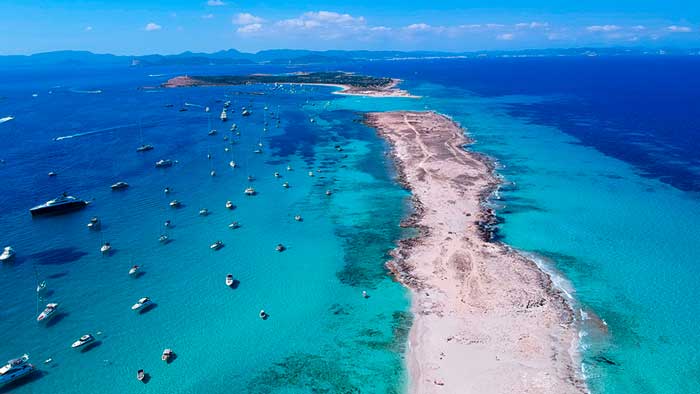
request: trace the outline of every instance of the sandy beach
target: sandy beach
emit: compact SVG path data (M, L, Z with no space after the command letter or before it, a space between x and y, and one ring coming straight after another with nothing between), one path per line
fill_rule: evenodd
M366 123L376 128L379 134L390 142L401 182L412 191L415 212L403 225L418 227L421 235L401 242L388 265L400 281L411 289L414 320L410 333L407 360L410 383L409 392L418 394L441 393L585 393L587 388L579 376L580 364L577 349L577 332L571 309L549 278L535 263L500 243L490 242L482 224L489 221L491 214L482 204L498 183L489 159L462 148L469 143L461 127L445 116L432 112L407 112L367 113Z

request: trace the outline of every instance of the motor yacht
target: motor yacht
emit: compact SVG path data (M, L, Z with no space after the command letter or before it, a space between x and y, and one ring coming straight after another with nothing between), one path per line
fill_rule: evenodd
M288 182L285 182L281 185L285 188L289 188L290 186Z
M36 319L38 323L43 323L49 320L53 317L54 317L56 312L59 305L58 303L51 303L47 304L45 309L38 315L37 319Z
M229 163L229 165L231 168L235 168L237 167L237 163L235 161L231 160Z
M208 209L204 208L200 210L199 213L200 216L207 216L209 213Z
M234 204L233 206L232 200L231 202L230 200L226 202L225 207L228 209L234 209Z
M231 229L236 229L240 227L240 224L238 222L234 221L235 222L230 223L228 227Z
M116 183L112 185L111 184L111 189L114 190L116 190L125 189L129 187L129 184L125 182L121 181L120 181Z
M216 242L211 245L210 244L210 249L215 250L215 251L221 249L224 245L222 241L218 240Z
M147 297L143 297L138 300L138 302L133 305L132 305L131 309L134 311L141 311L145 308L152 304L152 301Z
M101 253L105 254L109 254L112 248L111 244L108 242L106 242L101 246L100 251Z
M166 349L164 349L164 350L161 357L162 361L169 363L174 355L172 349L168 348Z
M173 163L171 160L165 159L161 159L155 163L155 167L158 168L165 168L170 167L174 164Z
M232 287L234 282L233 275L231 274L227 274L225 280L226 286L231 287Z
M171 207L174 208L178 208L182 205L181 204L178 200L174 200L169 203L170 208Z
M80 348L86 345L95 341L94 335L90 334L86 334L82 336L77 340L72 343L71 347L75 349Z
M149 144L145 144L140 146L135 150L138 152L143 152L152 150L155 148L151 145Z
M256 194L255 188L249 187L245 189L244 193L247 195L251 196Z
M32 364L28 363L29 357L26 353L18 358L10 360L4 366L0 367L0 387L25 377L35 371L35 368Z
M132 277L137 275L140 269L141 268L137 265L135 265L131 267L129 271L129 276L133 276Z
M75 211L84 208L88 203L85 201L72 196L70 196L65 193L62 195L52 200L50 200L45 203L34 207L29 210L32 216L56 214L60 214Z
M15 257L15 253L14 249L10 246L6 246L3 250L2 254L0 254L0 262L6 262L11 260Z

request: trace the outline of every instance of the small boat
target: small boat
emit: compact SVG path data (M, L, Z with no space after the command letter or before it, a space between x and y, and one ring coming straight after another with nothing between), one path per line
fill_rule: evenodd
M71 347L74 348L79 348L96 340L92 334L86 334L82 336L79 339L72 343Z
M251 112L249 110L245 109L244 109L241 114L241 115L245 117L251 115Z
M221 249L224 245L222 241L218 240L216 242L211 245L210 244L210 249L215 250L215 251Z
M332 194L331 190L326 190L325 193L326 196L330 196Z
M100 222L98 218L99 217L92 217L87 225L88 228L92 230L95 230L99 228L100 226Z
M205 108L205 112L208 112L206 113L210 112L210 108L208 106L206 107Z
M234 282L233 275L231 274L227 274L226 277L226 281L225 279L226 286L231 287L232 287Z
M145 371L143 369L139 369L137 372L137 380L143 382L145 378Z
M290 186L288 182L285 182L281 185L285 188L289 188Z
M229 152L231 150L227 147L225 147L224 150L225 152Z
M0 262L4 262L9 261L13 259L15 255L15 253L14 249L10 246L6 246L3 250L2 254L0 254Z
M146 307L152 304L152 301L147 297L143 297L138 300L138 302L133 305L132 305L131 309L134 311L141 311Z
M281 176L279 172L274 172L274 174L273 174L275 178L280 178Z
M230 223L228 227L231 229L236 229L240 227L240 224L238 222L234 221L235 222Z
M174 354L172 350L168 348L166 349L164 349L164 350L161 357L162 361L164 361L167 363L169 363Z
M233 203L230 200L226 202L225 207L228 209L233 209L234 207Z
M310 122L313 123L315 123L315 119L314 118L310 118Z
M212 170L210 173L210 176L214 177L215 175L216 177L216 171Z
M211 159L212 157L212 155L211 154L207 154L207 159Z
M136 276L140 268L138 265L135 265L131 267L129 271L129 276Z
M262 309L259 313L259 317L264 320L265 320L270 316L263 310Z
M369 298L369 296L367 292L368 291L362 291L362 294L363 298Z
M314 175L313 171L309 171L308 174L309 177L314 177Z
M287 171L291 171L293 170L291 165L288 165L286 168Z
M208 209L204 208L200 210L199 213L200 216L207 216L209 213Z
M213 129L209 131L208 134L210 136L216 135L217 134L217 130Z
M34 216L48 214L58 214L70 212L84 208L88 203L85 201L72 196L70 196L65 193L63 195L40 205L34 207L30 209L30 213Z
M260 140L257 145L262 148L264 146L262 142Z
M28 363L29 357L26 353L19 358L8 360L6 364L0 367L0 387L20 379L35 371L34 365Z
M249 175L248 174L247 179L250 182L254 181L255 178L253 177L255 176Z
M237 124L235 123L234 122L231 126L230 131L235 131L237 128Z
M255 188L249 187L245 189L244 193L247 195L251 196L256 194Z
M108 254L111 251L112 247L110 243L108 242L106 242L101 246L100 251L100 252L104 254Z
M170 167L174 164L173 163L171 160L165 159L161 159L155 163L155 167L158 168L165 168Z
M36 292L39 294L45 291L47 287L47 283L46 281L42 281L37 285Z
M181 204L178 200L174 200L169 203L170 207L174 208L178 208L182 205Z
M232 168L236 168L237 166L237 165L235 161L231 160L229 163L229 166Z
M164 190L165 195L166 194L169 194L171 191L172 190L168 187L167 186Z
M135 150L138 152L143 152L152 150L155 148L151 145L149 144L145 144L140 146Z
M303 221L303 219L301 215L295 215L294 217L295 221Z
M129 184L125 182L121 181L120 181L116 183L112 185L111 184L111 189L114 190L116 190L125 189L129 187Z
M287 249L286 248L283 244L279 244L276 246L276 250L279 252L282 252Z
M229 137L228 136L224 136L223 139L224 141L228 141L229 139ZM227 149L229 148L225 148ZM229 150L225 150L227 151Z
M335 145L336 152L337 151L343 151L343 148L339 145Z
M45 309L38 315L37 319L36 319L38 323L42 323L47 321L49 320L54 316L59 305L58 303L50 303L48 304L47 304Z
M220 120L225 122L228 119L226 109L223 109L220 116Z
M172 224L170 220L166 220L164 223L164 227L171 227Z
M47 174L49 177L53 177L57 176L57 173L53 171L51 171Z
M260 148L256 149L253 151L253 152L257 154L259 154L263 153L262 149L258 149Z
M166 244L170 242L169 237L166 235L164 234L159 237L159 242L163 244Z

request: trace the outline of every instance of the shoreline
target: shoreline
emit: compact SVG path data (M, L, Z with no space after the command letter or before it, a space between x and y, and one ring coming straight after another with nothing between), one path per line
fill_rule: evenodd
M491 160L482 155L462 148L471 143L460 126L446 116L431 112L396 111L365 114L365 122L389 142L401 184L411 191L414 211L400 225L419 229L419 236L399 241L387 266L411 292L414 321L410 331L406 363L410 380L409 392L418 394L441 393L584 393L588 390L580 375L580 357L577 351L578 334L573 312L560 290L556 289L550 277L533 261L503 243L490 242L494 213L483 204L500 183Z
M397 87L403 81L393 77L388 84L381 86L357 86L349 84L332 83L324 82L310 82L306 81L292 82L277 82L273 80L264 82L259 82L253 81L246 83L219 83L202 80L187 76L177 76L162 84L161 87L166 88L200 87L213 86L228 86L260 84L299 85L322 86L335 87L342 90L332 92L332 94L352 96L371 97L391 97L414 98L421 98ZM264 75L267 77L275 77L271 75Z

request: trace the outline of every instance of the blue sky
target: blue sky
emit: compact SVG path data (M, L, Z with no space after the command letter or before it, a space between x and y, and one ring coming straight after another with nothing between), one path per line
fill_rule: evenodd
M294 1L170 0L73 1L65 0L0 0L0 54L23 54L68 49L121 54L177 53L187 50L209 52L231 48L247 51L277 48L313 49L368 49L465 51L491 49L554 48L590 46L700 47L700 1L612 0L557 1L549 0L494 0L488 1L428 0L328 0Z

